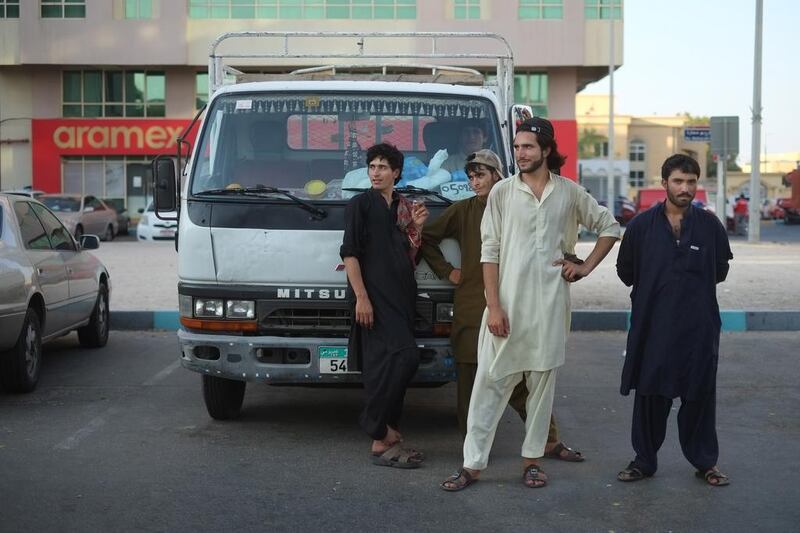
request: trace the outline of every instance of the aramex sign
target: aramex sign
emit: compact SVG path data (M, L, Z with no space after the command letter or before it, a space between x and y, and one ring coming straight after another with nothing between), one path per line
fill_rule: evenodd
M165 148L174 148L177 139L183 130L183 126L174 127L170 126L151 125L146 127L136 126L99 126L58 126L53 135L53 142L59 149L89 148L96 149L122 148L129 150L133 148L140 149L147 148L153 150L161 150Z
M191 120L155 119L33 119L32 124L33 181L34 188L50 192L61 192L61 156L150 156L175 153L177 139L189 124ZM191 135L188 141L193 142L195 135Z

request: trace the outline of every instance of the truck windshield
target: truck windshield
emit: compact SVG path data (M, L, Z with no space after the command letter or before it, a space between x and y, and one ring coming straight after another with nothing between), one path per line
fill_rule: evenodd
M456 200L472 196L464 169L466 156L482 148L490 148L504 158L497 117L491 101L477 97L406 94L322 93L275 93L226 95L217 99L209 110L193 167L191 187L192 194L229 188L273 187L283 189L304 200L325 202L346 200L369 186L365 157L367 148L377 143L388 142L398 147L406 157L399 187L428 189L447 199ZM430 202L445 201L432 195Z

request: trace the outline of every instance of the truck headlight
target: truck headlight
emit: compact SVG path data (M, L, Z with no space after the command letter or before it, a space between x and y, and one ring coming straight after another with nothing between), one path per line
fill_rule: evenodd
M224 301L220 299L214 299L196 298L194 302L194 317L222 318L224 314Z
M454 303L437 303L435 307L435 322L452 322L454 315Z
M226 300L226 310L225 314L226 318L237 319L251 319L255 318L255 301L241 300Z

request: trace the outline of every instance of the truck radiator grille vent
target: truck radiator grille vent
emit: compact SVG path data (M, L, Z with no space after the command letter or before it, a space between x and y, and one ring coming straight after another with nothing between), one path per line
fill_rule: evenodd
M351 327L351 314L349 308L324 308L297 307L293 308L280 308L271 310L261 322L261 327L266 329L269 333L286 334L320 333L348 335ZM419 332L426 332L431 329L433 322L433 304L428 301L421 300L417 302L415 328Z

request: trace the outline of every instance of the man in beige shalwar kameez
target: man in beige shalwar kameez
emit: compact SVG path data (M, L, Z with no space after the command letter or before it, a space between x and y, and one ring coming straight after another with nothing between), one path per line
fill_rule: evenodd
M528 387L526 433L522 448L524 485L533 488L543 487L548 480L537 461L544 453L554 396L557 368L564 364L566 336L570 328L569 284L589 275L608 253L619 236L619 225L606 208L602 207L579 185L550 171L559 169L565 159L557 151L552 123L536 116L519 125L513 148L520 173L496 185L490 193L481 226L482 240L481 260L483 267L487 306L483 316L478 346L478 368L469 409L463 468L440 485L445 491L461 490L478 479L481 470L485 469L496 429L514 387L524 378ZM580 224L600 235L593 250L582 264L565 261L562 252L573 244Z

